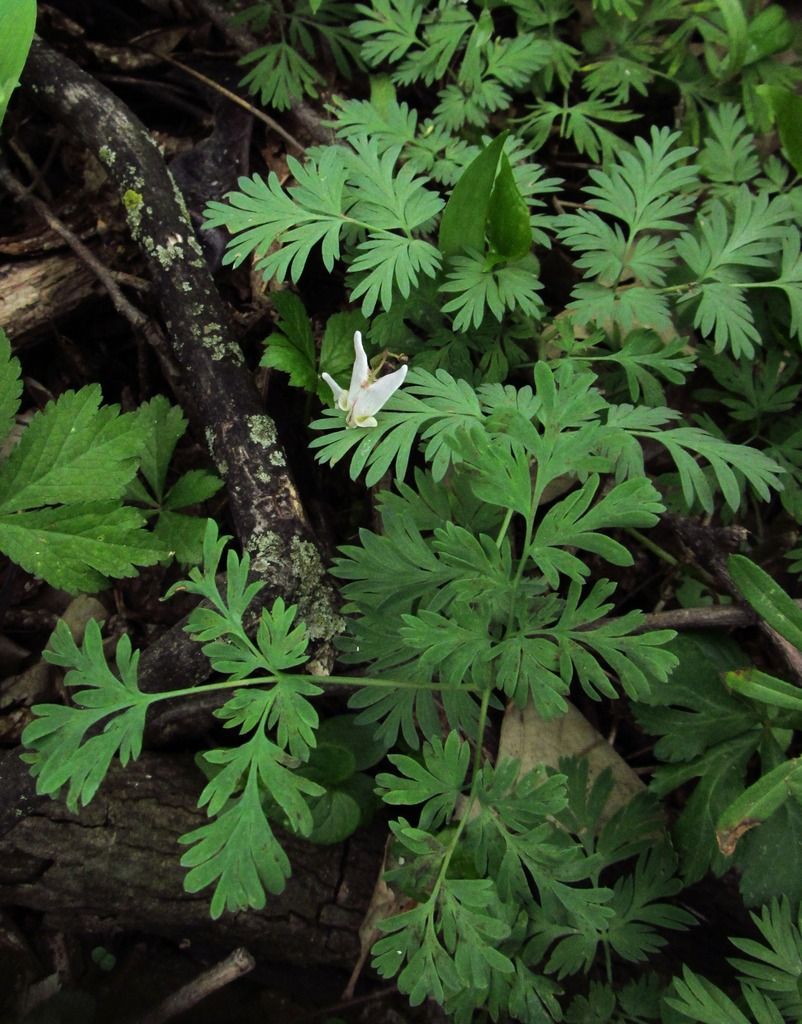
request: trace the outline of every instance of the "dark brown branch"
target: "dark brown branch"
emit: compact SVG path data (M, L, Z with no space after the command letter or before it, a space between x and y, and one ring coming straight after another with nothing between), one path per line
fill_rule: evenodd
M36 39L31 50L23 81L41 107L99 157L118 193L134 240L138 243L150 273L173 359L179 366L193 407L186 409L206 435L213 458L226 481L237 536L253 557L254 570L267 581L268 594L296 600L313 637L331 637L339 627L332 590L325 579L319 554L272 420L267 416L238 344L234 326L203 258L183 200L152 138L131 111L112 93L69 60Z

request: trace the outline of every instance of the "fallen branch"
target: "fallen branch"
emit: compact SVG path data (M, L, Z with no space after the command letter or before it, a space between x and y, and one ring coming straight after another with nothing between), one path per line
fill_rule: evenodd
M243 548L252 554L254 571L267 582L265 599L279 595L300 605L300 612L314 640L329 639L341 628L333 591L325 577L321 558L271 418L267 415L236 339L235 329L204 260L182 198L157 147L143 125L115 95L65 57L35 39L23 80L41 107L98 156L118 194L133 238L140 248L153 281L153 295L162 317L170 355L179 367L188 398L187 412L205 436L219 471L226 481L235 529Z

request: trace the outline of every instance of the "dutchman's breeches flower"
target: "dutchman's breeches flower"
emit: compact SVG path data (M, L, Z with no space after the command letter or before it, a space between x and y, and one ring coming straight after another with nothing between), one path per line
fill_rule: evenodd
M382 408L392 395L402 384L409 368L405 365L392 373L377 379L369 367L367 357L363 347L361 332L356 331L354 335L355 359L349 388L347 392L337 384L327 372L321 375L331 388L338 407L347 413L346 423L348 427L373 427L378 424L374 414Z

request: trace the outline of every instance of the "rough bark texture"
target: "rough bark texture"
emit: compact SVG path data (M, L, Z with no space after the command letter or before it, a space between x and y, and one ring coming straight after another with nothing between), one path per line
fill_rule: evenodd
M266 910L225 914L215 923L208 918L209 892L190 895L183 892L178 836L207 820L195 805L204 781L190 758L151 753L124 769L113 769L93 802L78 815L71 814L62 803L36 796L32 779L15 751L0 752L0 905L26 907L43 913L46 927L71 933L108 934L138 930L180 942L187 939L226 950L244 944L256 958L294 966L328 965L350 969L360 952L358 934L381 862L383 829L359 833L353 842L333 847L319 847L282 837L294 872L283 895L269 897Z

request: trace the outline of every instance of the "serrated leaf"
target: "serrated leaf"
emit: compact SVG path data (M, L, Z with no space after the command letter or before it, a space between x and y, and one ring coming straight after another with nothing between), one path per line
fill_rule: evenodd
M215 494L224 486L224 482L214 474L206 470L198 469L185 472L172 486L164 497L163 506L165 510L176 511L187 507L205 502ZM199 519L202 534L205 527L205 519Z
M161 541L144 530L145 517L133 508L121 507L115 502L86 502L55 508L46 508L0 515L0 549L32 575L43 577L53 586L73 592L93 592L108 586L108 578L124 578L136 576L138 566L157 564L169 553Z
M0 444L5 441L15 422L15 417L19 407L19 401L22 390L19 361L12 356L10 341L4 331L0 327Z
M265 341L266 350L259 365L277 369L289 375L289 381L292 386L315 392L319 383L316 369L317 359L315 342L308 315L299 297L290 291L272 293L272 301L280 316L276 330Z
M166 510L160 513L152 533L155 540L167 555L171 555L181 565L194 565L202 560L202 547L206 521L202 518Z
M148 484L153 495L158 503L162 502L168 469L176 444L186 430L187 422L180 407L171 405L164 396L159 395L150 401L141 405L135 414L141 419L145 440L141 451L139 468Z
M101 394L99 386L91 385L77 392L67 391L33 418L18 444L0 468L0 513L14 513L47 505L96 502L120 498L126 485L134 475L147 438L147 427L136 413L120 414L117 406L100 406Z

